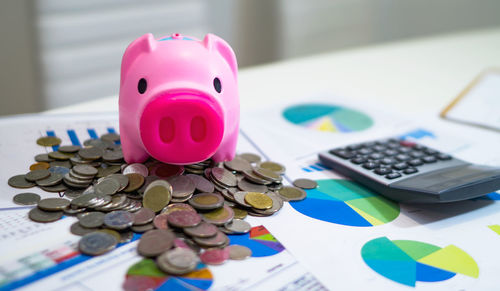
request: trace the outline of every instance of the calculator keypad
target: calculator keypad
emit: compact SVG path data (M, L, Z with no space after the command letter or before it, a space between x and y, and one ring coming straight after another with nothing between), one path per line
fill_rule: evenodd
M426 164L431 164L451 160L452 156L424 146L416 144L410 141L394 139L384 140L350 145L343 148L331 149L330 153L345 160L349 160L351 163L368 170L372 171L376 174L384 177L389 180L412 174L419 172L418 168Z

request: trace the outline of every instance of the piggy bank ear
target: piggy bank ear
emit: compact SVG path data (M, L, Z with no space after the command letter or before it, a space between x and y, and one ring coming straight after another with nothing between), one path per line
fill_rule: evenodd
M123 80L131 65L138 56L143 53L148 53L152 51L156 48L156 42L152 34L148 33L138 38L131 43L126 49L122 59L121 68L121 80L120 84L122 84Z
M211 51L217 51L226 61L230 67L233 74L236 79L237 75L237 62L236 57L232 49L226 41L215 35L211 34L207 34L203 40L203 43L206 48Z

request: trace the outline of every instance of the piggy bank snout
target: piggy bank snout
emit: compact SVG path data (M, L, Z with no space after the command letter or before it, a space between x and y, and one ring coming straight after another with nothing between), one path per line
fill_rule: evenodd
M151 156L159 160L166 160L181 164L199 162L211 157L216 151L221 143L224 132L224 118L223 111L219 103L213 97L196 94L177 94L173 96L167 95L156 97L145 106L140 119L140 133L143 145Z

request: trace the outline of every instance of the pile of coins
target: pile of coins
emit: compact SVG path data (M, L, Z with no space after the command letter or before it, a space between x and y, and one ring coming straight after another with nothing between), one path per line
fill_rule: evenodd
M143 163L125 164L119 141L119 134L107 134L98 139L91 139L84 142L84 146L60 146L61 140L56 137L42 137L36 142L43 146L59 146L56 151L35 156L36 163L32 164L28 173L14 176L7 183L16 188L28 188L36 186L48 192L59 192L61 197L42 199L36 193L19 193L12 200L20 205L37 205L29 213L29 219L38 222L53 222L65 215L75 215L79 219L70 228L71 233L82 236L78 246L81 253L94 256L103 254L115 248L117 244L131 241L135 233L142 234L137 247L138 253L147 258L153 258L161 270L172 275L180 275L192 272L200 261L206 264L223 264L227 259L240 260L251 256L251 250L244 246L229 244L228 234L244 234L250 231L251 225L243 220L247 215L258 216L270 216L281 209L285 201L297 201L306 198L305 190L317 187L316 181L305 179L294 180L294 186L284 186L282 182L286 167L278 163L263 160L257 155L250 153L238 154L232 161L216 164L210 159L199 163L184 166L164 164L154 160Z

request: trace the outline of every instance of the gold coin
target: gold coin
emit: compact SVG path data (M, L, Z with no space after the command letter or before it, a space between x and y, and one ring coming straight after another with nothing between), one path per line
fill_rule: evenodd
M45 146L55 146L61 144L61 139L57 137L45 136L40 138L36 141L38 145Z
M245 210L237 207L231 207L233 210L234 214L234 218L237 219L244 219L248 214L249 213Z
M229 206L225 205L223 207L207 212L201 214L203 218L206 222L211 223L218 226L221 226L233 220L234 216L234 211Z
M68 160L75 155L71 154L67 154L57 151L52 151L54 152L50 152L48 155L50 158L58 160Z
M271 198L266 195L262 193L254 192L248 192L245 196L244 198L246 203L250 205L254 208L263 210L268 209L269 209L273 206L273 202Z
M47 169L50 168L50 164L45 162L38 162L33 164L28 168L32 171L33 170L43 169Z
M147 188L144 193L143 200L143 207L149 208L155 212L158 212L168 205L172 197L171 189L171 185L167 182L163 180L156 180L150 184Z
M138 189L143 185L145 180L143 176L140 174L134 173L131 173L124 175L127 176L129 180L128 186L122 191L126 192L132 192Z

